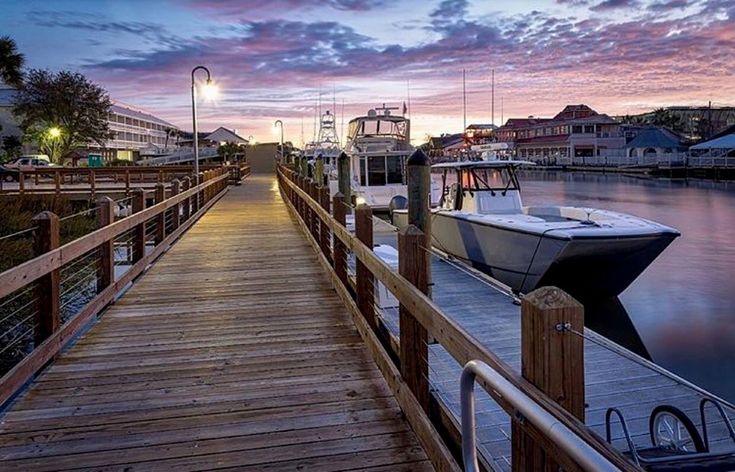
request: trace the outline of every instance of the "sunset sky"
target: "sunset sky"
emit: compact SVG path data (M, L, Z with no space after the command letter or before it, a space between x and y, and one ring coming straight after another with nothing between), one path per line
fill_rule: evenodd
M275 139L271 130L274 119L283 119L287 139L300 145L302 122L306 141L313 133L314 105L321 91L323 106L331 108L336 95L338 124L344 102L345 121L383 103L401 107L409 91L414 142L421 142L427 133L458 132L462 129L462 69L467 69L468 123L491 122L490 70L495 69L496 93L495 124L500 124L502 99L504 117L550 116L569 103L583 103L608 114L634 113L665 105L735 104L735 0L502 0L484 1L288 0L68 1L0 0L0 34L10 34L25 55L28 67L78 70L107 89L113 99L135 105L187 129L191 129L189 83L192 66L207 65L223 91L217 101L200 105L200 127L207 130L223 125L263 142Z

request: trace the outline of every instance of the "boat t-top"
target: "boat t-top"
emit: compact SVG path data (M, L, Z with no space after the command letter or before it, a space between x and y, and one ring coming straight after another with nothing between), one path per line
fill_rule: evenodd
M495 160L436 164L431 168L441 174L441 193L438 207L432 210L431 230L433 247L465 262L501 281L517 292L526 293L540 286L555 285L579 297L617 296L635 280L644 270L680 233L672 228L631 215L599 209L564 206L522 206L520 186L516 171L519 167L533 163L514 160ZM401 228L407 224L407 210L397 209L392 212L393 224Z
M352 191L359 203L366 203L379 212L387 210L391 199L397 195L407 196L405 164L413 149L410 143L410 120L405 117L391 114L398 107L386 107L384 103L383 106L368 111L367 115L355 118L349 122L348 135L344 150L350 158L352 181Z
M304 150L304 156L312 166L316 158L321 156L325 163L324 172L327 174L336 167L336 160L341 152L340 141L336 130L335 121L335 115L327 110L321 115L318 132L313 141L306 144Z

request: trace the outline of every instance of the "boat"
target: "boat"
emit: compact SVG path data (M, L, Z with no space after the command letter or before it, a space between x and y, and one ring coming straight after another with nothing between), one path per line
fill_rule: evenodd
M551 285L557 286L579 298L617 296L637 278L680 233L676 230L658 223L626 214L600 209L565 206L523 206L517 168L533 163L516 160L496 160L435 164L431 169L441 175L441 193L438 197L439 205L432 209L431 230L433 247L464 262L504 283L517 293L526 293L540 286ZM407 210L394 209L391 216L393 224L400 228L407 225Z
M319 128L314 140L306 144L304 148L303 155L307 160L308 164L313 167L315 165L317 158L321 158L324 164L323 171L326 177L336 173L336 163L341 151L340 141L336 130L335 121L335 115L328 110L320 116ZM336 181L336 176L331 178Z
M349 122L348 133L344 150L350 159L351 189L357 204L366 203L376 212L387 211L391 200L396 196L407 196L406 175L406 162L413 150L410 141L410 119L390 113L398 107L388 107L384 105L368 111L367 115L354 118Z

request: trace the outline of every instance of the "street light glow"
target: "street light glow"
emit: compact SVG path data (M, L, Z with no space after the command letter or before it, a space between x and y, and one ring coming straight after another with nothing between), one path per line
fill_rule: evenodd
M210 101L216 99L218 95L219 91L218 87L212 80L208 80L202 88L202 93L205 99Z
M55 126L53 127L51 127L48 131L49 136L54 139L60 137L61 133L61 129Z

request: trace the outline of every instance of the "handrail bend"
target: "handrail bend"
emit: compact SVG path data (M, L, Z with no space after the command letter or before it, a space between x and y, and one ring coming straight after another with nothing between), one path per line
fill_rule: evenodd
M594 471L617 471L621 470L608 460L589 444L582 439L488 365L480 361L472 360L466 364L461 375L460 386L462 441L462 455L466 472L479 472L476 443L475 400L474 389L476 377L479 377L487 386L486 390L496 401L501 399L511 405L519 416L532 424L547 437L553 439L556 445L585 470Z

